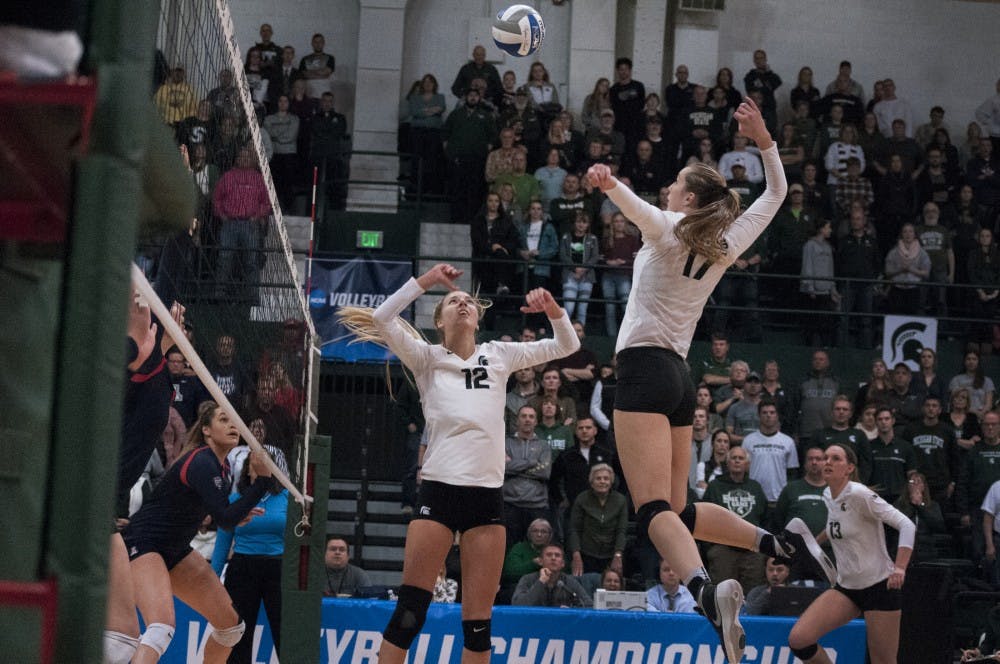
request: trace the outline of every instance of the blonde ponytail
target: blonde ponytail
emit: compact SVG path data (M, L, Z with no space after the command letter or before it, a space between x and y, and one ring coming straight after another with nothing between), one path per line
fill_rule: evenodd
M727 248L723 244L723 234L740 214L741 204L739 194L728 188L720 173L703 164L694 164L689 167L685 179L685 188L694 194L699 204L697 208L685 216L675 227L675 236L694 253L703 257L710 262L715 262L725 257Z

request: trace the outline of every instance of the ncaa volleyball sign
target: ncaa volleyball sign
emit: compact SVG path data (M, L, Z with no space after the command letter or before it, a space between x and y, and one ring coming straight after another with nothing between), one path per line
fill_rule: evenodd
M536 52L545 36L545 30L542 18L538 12L530 6L518 4L511 6L497 14L492 26L492 37L499 48L509 54L520 57L531 55Z

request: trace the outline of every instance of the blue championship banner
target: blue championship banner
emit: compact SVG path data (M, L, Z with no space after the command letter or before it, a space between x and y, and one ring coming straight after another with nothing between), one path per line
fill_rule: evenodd
M358 257L350 259L314 259L312 267L311 291L308 295L309 308L318 334L322 340L321 348L323 360L366 361L385 361L393 356L388 351L372 343L350 343L354 337L346 328L337 322L336 315L341 306L378 307L389 295L399 289L412 275L412 261L389 261ZM403 316L409 319L410 311L405 310Z
M725 654L713 629L703 617L692 614L674 614L501 606L494 609L492 624L492 664L725 664ZM395 606L395 602L325 598L322 609L322 628L318 641L318 661L324 664L376 664L381 634ZM409 651L408 664L460 664L462 648L461 607L457 604L431 604L424 629ZM773 617L741 617L748 638L743 664L791 664L798 661L787 647L787 636L796 619ZM176 632L170 647L160 661L166 664L202 664L205 641L210 638L205 620L181 602L176 602ZM842 664L855 664L865 660L865 622L856 620L821 639L832 661ZM253 664L278 664L271 637L261 614L254 635Z

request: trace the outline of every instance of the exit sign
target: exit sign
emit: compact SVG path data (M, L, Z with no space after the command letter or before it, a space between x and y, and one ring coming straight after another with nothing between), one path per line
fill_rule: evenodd
M358 230L356 236L356 248L361 249L379 249L383 248L383 231L362 230Z

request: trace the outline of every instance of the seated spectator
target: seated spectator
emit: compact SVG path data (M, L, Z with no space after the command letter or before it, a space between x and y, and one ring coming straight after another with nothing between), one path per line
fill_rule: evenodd
M770 504L776 503L779 495L789 481L797 479L799 475L799 460L794 439L780 431L780 422L776 405L766 400L757 406L760 422L758 430L750 432L743 438L742 446L753 458L749 471L750 478L759 482Z
M259 121L268 113L267 103L270 97L270 89L272 85L276 85L272 79L273 72L263 60L261 51L255 47L249 49L245 66L244 73L249 89L253 106Z
M550 209L551 202L561 196L564 180L568 172L560 166L560 158L561 154L558 148L550 147L546 153L546 159L545 164L537 169L534 174L539 183L541 199L544 209Z
M578 171L576 164L580 157L576 152L576 145L572 142L572 138L562 120L557 117L551 120L547 131L539 147L540 154L545 155L551 150L556 149L559 154L559 165L568 170Z
M289 97L282 95L278 97L276 112L264 118L263 127L271 137L274 148L274 155L270 162L271 172L281 208L289 215L292 211L296 188L299 183L301 168L298 152L299 118L289 112Z
M698 463L695 473L696 479L694 490L699 500L703 499L706 489L712 481L727 473L727 464L728 454L731 447L731 438L729 433L722 429L715 429L711 439L711 456L707 461Z
M866 112L863 117L858 132L858 143L864 151L866 165L865 176L873 179L879 176L876 166L877 160L884 154L888 147L888 141L878 128L878 121L873 112Z
M996 411L988 411L981 421L982 438L967 452L963 470L956 485L955 504L957 509L962 516L960 522L963 527L971 527L972 541L972 556L973 562L979 563L983 557L985 549L984 534L982 526L982 505L992 485L1000 479L1000 414Z
M922 419L916 422L912 422L905 427L902 436L913 444L917 460L917 469L921 475L924 488L937 503L947 505L954 490L960 463L960 449L957 445L953 426L941 420L942 402L937 396L927 395L922 404Z
M878 407L872 403L863 407L862 411L854 427L863 433L867 438L870 445L873 440L878 437L878 431L876 423L876 414Z
M584 98L583 109L581 119L586 131L597 130L600 124L600 115L606 109L610 110L610 100L609 96L610 82L607 78L602 77L597 80L591 93Z
M200 404L210 399L210 395L200 380L194 375L189 375L187 371L188 364L183 354L177 347L173 346L167 351L165 358L169 381L173 390L173 398L171 407L177 411L184 423L185 429L189 429L195 422Z
M714 141L722 137L719 133L717 110L708 104L708 91L704 86L695 85L689 102L683 108L677 109L676 114L672 109L672 115L676 115L677 121L674 130L680 146L682 160L697 152L697 146L699 141L704 138L710 138Z
M818 129L817 150L818 156L825 157L831 145L839 140L840 134L844 125L843 120L843 108L839 105L833 105Z
M937 146L932 144L926 151L926 161L916 183L919 202L924 203L933 202L949 220L956 214L951 200L957 196L961 181L959 171L950 169L945 160L943 150Z
M919 370L914 379L914 391L924 395L937 397L942 405L947 402L948 390L944 377L937 373L937 354L933 348L924 348L920 350L919 365Z
M535 428L535 436L547 442L551 450L551 456L553 463L563 451L571 447L574 441L573 436L573 429L565 424L557 398L553 396L547 395L542 397L540 409L541 416Z
M935 545L935 535L946 533L945 520L939 503L933 499L925 476L918 471L909 476L905 493L899 497L894 506L916 525L916 535L910 565L936 560L938 557ZM891 552L895 550L897 541L892 541L887 548Z
M538 572L542 565L542 551L553 540L553 528L548 520L541 518L533 520L528 528L526 539L519 541L507 551L504 561L499 596L505 600L499 603L508 603L520 579L527 574Z
M522 86L529 94L534 106L541 114L543 118L543 124L558 115L562 108L559 99L558 91L555 85L551 83L548 72L543 63L535 61L530 68L527 82Z
M806 343L812 346L831 346L836 338L836 318L830 313L838 310L841 297L836 287L834 257L833 248L829 241L832 234L832 223L825 219L818 219L814 224L814 234L803 246L800 289L803 300L803 308L809 311L808 323L803 327L806 334Z
M703 403L699 397L697 401L698 405L709 407L712 401L718 401L718 392L722 387L731 385L730 374L731 360L729 356L730 345L725 332L717 329L711 336L710 355L708 359L703 359L697 373L697 383L708 387L711 392L711 400L707 403ZM713 405L709 409L709 413L722 413ZM716 428L710 418L710 428ZM719 427L724 426L720 422Z
M691 449L688 480L688 485L691 490L695 490L698 482L698 466L709 460L712 455L712 433L708 427L708 412L704 407L696 406L693 412L691 436Z
M458 72L451 88L452 94L457 97L464 97L466 93L471 87L473 79L480 78L487 83L487 96L490 100L495 102L499 101L502 85L500 76L494 65L486 61L487 52L484 46L476 43L472 52L472 59L462 66Z
M747 170L747 179L757 184L763 182L764 176L763 167L759 157L746 149L749 141L743 134L737 133L733 138L733 149L722 155L719 161L719 171L727 181L733 178L732 165L738 163L742 164Z
M890 313L911 315L920 313L922 287L918 285L926 281L931 272L931 260L927 253L921 246L913 223L904 223L901 227L898 240L886 256L884 271L886 278L891 281L888 299Z
M242 115L242 108L239 96L239 89L235 84L232 70L224 69L219 72L219 85L208 92L207 99L212 103L215 110L216 120L221 121L223 117L237 118Z
M541 377L541 389L529 402L537 412L541 410L542 400L546 395L556 399L563 417L563 424L574 427L577 417L576 400L568 394L569 390L563 388L562 372L557 366L549 365L543 371Z
M601 292L605 300L605 316L606 330L609 337L616 337L619 329L618 306L623 310L632 286L632 270L635 257L641 246L639 235L629 224L624 215L619 212L612 217L611 231L603 234L603 267L601 279Z
M504 520L507 530L507 548L523 539L531 521L548 516L548 482L552 468L550 446L536 436L537 410L528 404L518 411L518 425L514 434L506 437L506 458L505 477L502 490L504 502Z
M945 114L945 110L940 106L933 106L929 112L929 122L916 127L914 137L919 146L925 149L931 145L934 139L935 132L939 129L944 128L943 121Z
M585 415L577 421L575 430L576 444L558 457L553 465L549 483L549 499L554 511L557 507L564 519L568 524L571 509L579 495L588 490L590 479L590 468L598 464L607 464L615 468L617 463L613 452L608 448L596 442L597 429L592 418Z
M815 432L810 438L811 444L822 451L831 445L838 445L854 452L857 459L858 482L867 483L871 471L872 459L871 447L866 436L857 429L850 426L852 411L852 402L846 395L840 394L833 399L830 425ZM803 516L793 514L779 521L782 527L794 516ZM818 480L825 486L820 469L819 475L809 479ZM813 521L804 519L808 525L814 525ZM820 464L822 464L822 455L820 455ZM806 470L811 470L807 465ZM825 528L825 524L820 529Z
M209 368L215 381L224 394L237 409L242 409L244 405L244 400L251 387L251 379L249 373L238 359L236 352L236 337L231 334L221 334L217 337L214 349L214 356L209 363Z
M735 161L730 167L732 177L727 180L726 185L740 196L740 207L745 210L762 194L762 187L761 183L755 183L749 180L746 165L741 161ZM763 244L762 238L760 243Z
M780 367L776 359L765 360L762 376L762 390L764 397L775 403L777 407L782 430L790 435L794 435L797 425L794 398L796 397L791 388L785 389L780 380Z
M654 612L685 613L696 613L696 603L690 592L681 582L679 578L666 560L661 560L659 567L659 584L650 588L647 592L647 611Z
M585 406L590 403L598 367L598 359L594 352L584 346L586 335L584 325L578 321L572 323L575 332L581 343L581 347L571 354L553 361L548 368L557 368L560 373L561 380L565 381L568 391L573 394L577 403ZM587 408L583 408L582 412L587 412ZM577 411L582 411L578 406Z
M610 363L600 365L598 379L595 383L590 403L590 412L599 430L598 440L606 447L614 448L614 436L612 415L617 381L617 365L616 356L613 355Z
M758 409L762 399L762 385L760 375L755 371L751 371L746 378L740 399L735 402L726 410L726 429L730 435L731 443L736 444L742 444L745 436L760 429L760 421Z
M516 72L508 70L501 75L501 89L497 106L501 114L514 105L514 99L518 89Z
M973 350L968 350L965 354L963 360L963 373L957 374L949 381L948 390L953 394L959 390L967 390L969 395L968 411L981 421L985 415L995 407L995 383L990 377L985 375L980 359L979 353Z
M658 164L665 181L669 181L671 172L677 171L675 161L671 152L672 148L663 136L663 127L662 122L658 116L653 116L647 120L643 139L650 143L652 150L652 162Z
M864 96L864 90L860 83L851 78L852 72L852 65L850 61L844 60L839 64L838 75L826 88L824 94L829 94L839 89L845 89L848 93L857 97L863 100Z
M512 160L513 170L509 172L501 172L497 174L494 183L494 190L499 186L510 183L514 190L515 199L520 208L528 210L533 201L540 201L541 192L539 182L533 175L526 172L527 166L527 157L525 152L519 150L514 153Z
M798 74L796 87L790 91L790 104L791 108L797 111L802 102L806 104L806 108L811 116L814 106L818 116L819 111L818 104L821 98L820 92L813 84L813 71L809 66L805 66L800 69Z
M766 494L760 484L748 476L752 456L742 446L730 448L727 459L727 472L707 485L703 500L727 509L755 526L761 527L766 522L768 506ZM764 582L763 557L758 553L721 544L713 544L708 547L707 559L709 575L714 580L737 579L743 588L752 588Z
M884 360L877 358L871 361L871 370L866 382L862 383L858 388L854 404L855 411L861 412L867 404L883 405L891 388L891 378Z
M720 386L714 395L715 407L715 412L724 417L731 405L743 398L743 390L750 371L748 363L742 360L735 360L728 367L728 382Z
M291 449L298 426L291 413L284 407L278 404L276 400L278 387L270 373L266 372L258 379L256 394L246 412L245 418L248 422L253 419L261 419L268 433L268 442L278 447L287 455Z
M634 155L623 163L622 171L623 175L631 180L633 190L648 202L655 200L659 189L666 180L662 164L656 162L653 158L653 151L652 144L647 140L643 139L638 141Z
M847 217L847 206L851 200L861 197L869 207L874 200L874 193L870 181L861 175L865 169L865 158L863 149L856 144L856 129L851 125L845 125L841 131L840 140L831 145L826 154L825 163L828 170L828 184L836 187L836 199L841 216Z
M606 568L601 575L599 585L600 589L607 591L616 591L623 590L625 586L622 575L611 568Z
M893 80L888 78L883 80L883 90L881 98L872 108L879 121L879 126L882 133L888 137L892 135L892 124L897 120L902 120L907 130L906 135L912 137L912 110L908 100L895 96L896 87Z
M528 269L527 289L549 286L552 269L550 261L557 258L559 251L559 239L555 227L545 217L544 209L540 201L536 199L526 206L527 214L518 230L520 234L519 256L525 262L517 266L518 273ZM529 316L529 320L544 324L541 319Z
M615 129L615 112L610 108L601 111L599 124L597 128L589 130L585 138L589 142L596 138L601 138L605 145L610 146L610 155L621 159L625 152L625 135Z
M537 154L543 134L542 124L536 111L530 101L528 93L521 87L516 91L513 104L504 109L499 118L499 126L512 128L515 133L516 142L526 147L531 155Z
M189 156L193 157L194 147L200 144L206 151L212 140L212 135L215 130L215 121L212 104L207 100L203 100L198 103L195 113L186 117L176 125L175 141L180 145L187 145Z
M348 597L357 593L358 589L372 585L367 573L361 568L349 562L349 547L347 541L340 537L334 536L327 541L325 553L326 584L323 595L337 597Z
M583 194L580 187L580 176L571 172L566 174L561 184L561 195L551 200L547 207L551 221L560 236L571 230L578 211L587 212L593 219L593 211L589 201Z
M567 530L567 550L571 555L573 576L579 576L585 573L599 573L606 568L622 573L622 556L625 548L628 517L625 496L611 488L616 478L613 469L606 463L591 465L589 473L589 489L579 494L572 505Z
M806 161L802 168L802 179L801 184L804 191L803 206L819 215L826 215L830 213L832 202L825 185L818 180L818 164L813 161Z
M744 605L741 612L747 615L770 615L770 592L773 587L786 586L789 578L790 568L785 564L778 561L774 558L768 558L765 568L766 583L754 587L747 593Z
M512 604L523 606L571 607L588 608L592 606L592 600L580 583L574 577L564 574L565 561L562 548L557 544L548 544L541 550L542 565L538 572L527 574L520 579L512 597Z
M515 285L514 276L515 264L507 261L516 258L520 238L515 226L502 206L499 194L494 192L487 193L485 204L470 222L470 232L472 248L473 266L473 278L483 292L504 295L510 292L510 287Z
M432 592L432 602L447 603L452 604L456 602L458 591L458 583L453 579L447 578L446 571L443 567L439 573Z
M798 433L798 440L801 448L805 449L814 432L829 425L833 400L837 394L841 393L839 381L830 370L830 356L826 350L817 349L812 352L810 371L798 387L796 397Z
M573 230L563 235L560 242L560 261L565 264L562 269L563 296L564 306L570 318L585 326L589 300L596 277L594 267L600 257L597 237L590 230L591 225L589 216L581 211L576 214Z
M170 71L170 76L157 90L153 97L153 101L157 108L163 121L172 127L176 127L184 119L195 115L198 110L198 98L194 90L185 80L185 70L180 67L175 67Z
M718 170L718 162L714 156L714 145L712 139L708 138L704 138L698 142L697 150L687 159L686 166L690 166L699 163L706 165L714 170Z
M951 244L951 230L939 224L940 211L936 203L928 202L923 205L923 222L915 229L921 246L930 258L931 266L929 280L933 285L928 287L925 292L927 297L923 304L924 314L935 316L947 316L947 285L954 282L955 257Z
M786 278L770 278L765 284L766 291L784 308L799 300L797 295L798 287L797 279L787 278L792 275L800 276L802 267L803 247L814 231L815 213L805 205L805 191L802 184L794 183L789 186L788 198L770 225L767 234L767 270L768 274L781 275ZM815 170L815 166L810 164L806 167Z
M916 178L919 174L918 170L922 165L924 151L915 141L907 135L906 126L902 119L893 120L891 134L880 159L876 160L875 168L884 175L888 165L888 160L897 155L901 158L903 166L903 173L912 178Z
M820 117L830 117L833 107L841 107L844 121L855 124L860 123L865 109L860 95L856 94L851 89L850 81L844 81L838 77L832 84L834 88L827 93L818 103Z
M301 59L299 69L307 83L307 88L309 96L315 99L320 99L326 92L332 92L333 77L335 70L335 57L324 52L325 44L325 38L321 33L315 33L311 40L312 52Z
M515 156L519 153L527 154L527 147L515 143L515 131L508 126L499 131L500 146L490 152L486 160L485 175L486 182L493 183L501 175L511 174L515 172L514 162Z
M507 393L506 398L505 418L507 425L507 434L513 434L517 425L517 414L521 407L529 403L539 392L541 387L532 368L528 367L517 371L513 374L515 383Z
M876 492L888 503L895 503L904 492L909 478L916 470L916 462L914 450L908 441L896 435L894 428L896 421L892 411L889 407L881 406L876 412L877 437L871 441L873 460L870 482Z
M996 207L1000 200L1000 161L994 151L993 142L988 138L984 137L979 140L979 148L976 155L969 159L966 166L966 182L972 186L975 196L975 200L982 206L989 208Z
M977 235L978 247L969 253L967 263L969 281L979 286L975 289L971 309L972 315L982 320L995 322L993 324L977 325L972 337L973 342L978 342L981 350L985 353L993 352L997 344L998 332L996 324L998 307L1000 300L1000 252L993 241L993 232L988 228L980 228Z
M779 155L787 179L798 179L801 174L801 167L806 157L805 147L802 143L793 123L787 121L782 127L782 132L778 141Z
M523 210L516 201L513 186L509 183L505 183L499 187L499 194L502 207L513 223L515 228L520 232L524 223L526 210Z
M894 367L890 379L890 388L884 396L883 404L891 409L896 420L896 424L902 427L921 419L921 406L925 397L922 392L913 388L912 381L912 371L906 362L898 362Z

